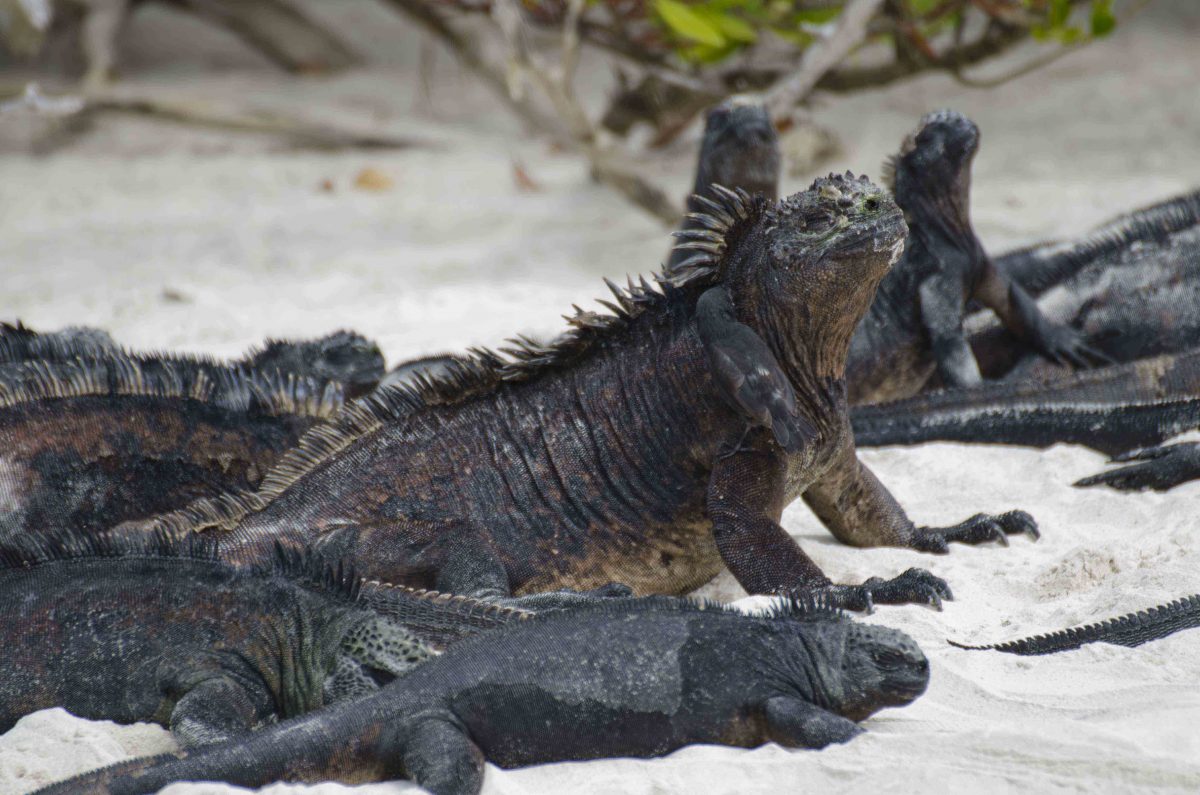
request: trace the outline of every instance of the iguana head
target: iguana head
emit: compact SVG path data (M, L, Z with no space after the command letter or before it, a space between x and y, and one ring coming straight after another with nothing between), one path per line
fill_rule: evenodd
M816 692L804 693L817 705L855 721L862 720L881 709L908 705L925 692L929 679L929 664L923 652L909 636L897 630L844 619L796 623L792 630L797 637L792 645L792 670L799 671L800 689L811 688Z
M335 381L345 385L347 397L356 397L372 389L384 375L385 365L383 355L375 343L356 333L342 330L314 340L288 341L272 340L250 360L251 365L265 368L274 367L299 376L309 376L321 381Z
M767 110L760 99L744 95L736 95L723 101L708 111L697 171L696 192L712 184L742 188L753 194L761 194L772 200L777 196L780 167L780 157L778 139Z
M901 254L907 229L900 211L890 196L864 178L846 174L817 179L809 189L765 208L754 227L730 246L722 268L740 320L754 327L793 375L800 368L821 377L841 377L852 332L870 305L880 281Z
M927 226L957 237L971 233L969 216L970 170L979 146L980 135L978 127L964 115L952 110L942 110L925 115L917 128L905 138L898 154L885 165L885 181L890 182L896 198L910 224L916 227Z

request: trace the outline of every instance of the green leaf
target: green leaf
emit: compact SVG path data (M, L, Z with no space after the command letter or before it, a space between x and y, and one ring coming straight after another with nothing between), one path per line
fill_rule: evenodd
M1066 23L1070 14L1070 4L1069 0L1052 0L1049 7L1047 23L1049 28L1062 28Z
M1091 32L1093 36L1098 38L1106 36L1115 29L1117 22L1116 18L1112 11L1112 0L1093 0L1091 14Z
M738 17L728 14L710 12L706 11L702 17L719 30L727 41L745 44L754 43L757 39L757 32L747 23Z
M691 8L676 0L654 0L655 9L669 28L679 36L713 48L720 48L726 46L726 40L719 30L699 15Z
M836 18L841 13L841 9L836 7L828 8L809 9L799 10L795 12L795 19L801 22L805 22L819 25L827 23Z

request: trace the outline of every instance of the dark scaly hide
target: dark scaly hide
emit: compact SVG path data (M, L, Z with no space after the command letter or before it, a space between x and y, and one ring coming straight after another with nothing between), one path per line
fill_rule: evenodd
M254 488L280 455L317 423L335 414L343 403L339 386L223 365L205 358L115 354L92 358L26 362L0 366L0 489L6 495L0 506L0 539L62 527L99 531L130 519L147 517L226 490Z
M855 723L883 708L905 706L923 694L930 674L927 660L911 639L896 630L850 622L825 606L791 602L766 615L748 616L719 606L660 599L632 600L542 616L466 642L375 694L259 733L245 742L124 763L46 789L42 795L77 793L150 793L176 780L216 780L253 788L278 780L364 782L405 777L439 795L475 795L480 789L485 760L506 768L550 762L615 757L654 758L694 742L751 748L770 741L792 748L817 748L848 741L863 731Z
M942 551L950 540L980 541L1031 527L1027 516L977 518L951 529L917 528L854 454L846 415L843 370L852 330L900 249L904 223L895 205L865 179L833 175L779 204L720 188L697 219L704 228L681 236L688 258L655 278L612 286L606 313L576 309L567 330L546 345L521 337L500 350L475 349L452 362L443 375L420 374L411 384L389 387L349 406L330 422L313 430L275 466L255 492L227 494L118 532L222 533L228 554L246 563L262 559L277 544L318 547L322 554L353 561L363 576L407 586L478 596L594 588L622 582L639 594L687 592L706 581L725 563L750 592L834 589L844 605L865 610L872 602L937 601L950 595L945 584L919 569L869 586L833 586L777 524L784 505L802 495L840 540L860 545L890 544ZM798 410L814 433L810 444L789 455L767 436L752 433L734 457L720 454L740 438L746 423L717 393L694 322L698 295L717 285L729 291L738 321L763 338L763 349L795 389Z

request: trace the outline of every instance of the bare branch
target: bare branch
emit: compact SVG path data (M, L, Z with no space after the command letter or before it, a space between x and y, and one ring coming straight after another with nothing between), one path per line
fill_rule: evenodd
M430 142L407 136L375 131L361 131L320 122L292 117L270 111L240 108L186 100L166 100L123 93L119 94L93 93L86 98L88 110L117 112L145 116L194 125L285 136L302 145L325 149L354 148L392 149L434 146Z
M868 30L868 25L881 6L884 0L850 0L840 15L835 29L829 37L815 43L804 51L799 70L790 77L776 84L766 96L765 101L768 109L774 118L787 113L808 95L824 76L865 40Z

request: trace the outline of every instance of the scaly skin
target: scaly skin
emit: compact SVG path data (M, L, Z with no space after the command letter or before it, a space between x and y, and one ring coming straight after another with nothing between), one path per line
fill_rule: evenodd
M995 259L995 266L1032 295L1037 296L1087 270L1106 269L1113 260L1128 256L1142 246L1161 245L1173 234L1200 226L1200 191L1192 191L1119 216L1100 225L1079 238L1061 241L1046 241L999 255Z
M280 780L313 782L331 779L352 783L407 777L436 795L474 795L481 787L485 760L506 768L559 761L617 757L653 758L695 742L750 748L771 741L793 748L816 748L847 741L864 731L856 724L882 708L904 706L923 694L930 676L927 660L912 640L897 630L854 623L840 617L785 608L774 616L744 616L725 609L657 599L544 616L460 644L373 695L264 730L240 742L121 764L41 790L42 795L76 793L149 794L174 781L215 780L252 788Z
M951 645L968 650L991 650L1020 655L1041 655L1076 649L1086 644L1099 642L1132 647L1163 638L1184 629L1200 627L1200 593L1138 612L1096 623L1002 643L976 646L949 641Z
M309 380L289 380L197 359L117 355L99 358L0 365L0 540L62 527L99 531L124 521L176 509L200 497L255 487L276 460L312 426L335 413L342 403L339 389Z
M701 253L662 279L662 293L644 283L616 293L615 316L579 311L570 330L548 347L519 340L508 361L486 350L456 364L454 376L416 390L392 389L349 406L331 425L315 429L264 480L257 494L219 504L199 504L148 524L169 533L208 532L227 538L227 553L246 562L263 559L276 543L317 544L334 556L352 560L363 574L401 584L475 596L595 588L617 581L641 593L684 593L708 581L725 564L748 592L823 591L842 606L868 610L873 603L937 603L950 595L946 584L921 569L859 585L833 585L778 524L784 505L801 496L840 540L858 546L893 545L943 553L951 541L976 543L1036 529L1026 513L974 517L950 528L917 527L856 455L847 417L843 373L850 334L900 247L905 225L895 204L864 180L831 176L776 206L727 193L724 206L711 206L713 235L686 243ZM795 453L786 453L763 428L744 436L746 422L720 397L694 317L698 295L719 284L728 291L740 323L755 331L796 394L800 413L814 437ZM131 525L118 532L143 533L146 526Z
M252 571L219 560L212 544L195 539L173 544L160 539L134 543L104 540L68 532L0 547L0 635L6 642L0 660L0 732L6 731L24 714L58 705L83 718L121 722L154 721L170 728L183 745L197 745L231 738L272 722L371 691L431 656L432 650L396 622L373 611L357 598L354 576L337 573L310 557L283 552L271 565Z
M1098 369L1046 384L1031 382L992 384L976 389L927 394L894 403L855 407L851 413L856 442L863 446L914 444L937 440L1025 445L1044 448L1057 443L1081 444L1114 456L1114 462L1130 464L1078 481L1079 486L1108 485L1122 490L1165 489L1200 477L1200 456L1194 443L1158 446L1163 440L1200 427L1200 350Z
M855 404L897 399L919 393L936 371L944 384L961 387L981 385L982 379L978 365L964 335L963 320L968 302L978 301L994 311L1008 329L1048 358L1078 366L1100 360L1073 329L1048 322L1030 296L991 263L972 227L969 214L970 168L978 148L979 130L969 119L953 111L942 111L925 116L890 164L896 201L904 211L910 234L902 259L880 284L878 295L855 333L847 367L850 402Z

